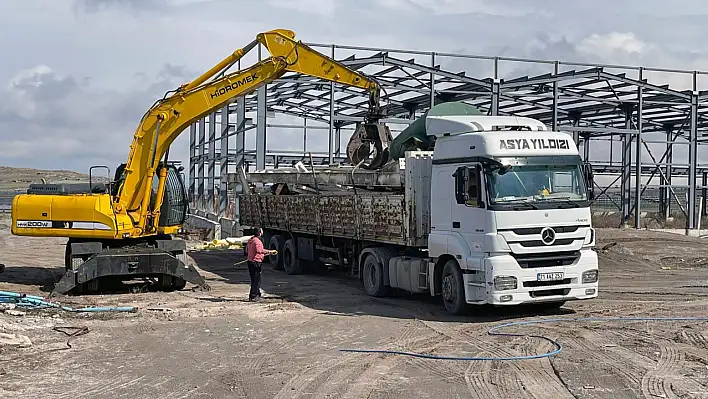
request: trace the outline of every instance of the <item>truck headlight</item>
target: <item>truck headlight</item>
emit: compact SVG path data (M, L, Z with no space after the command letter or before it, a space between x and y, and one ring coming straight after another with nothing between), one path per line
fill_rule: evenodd
M495 290L500 291L517 289L518 284L516 277L510 276L496 276L494 279L494 284Z
M595 230L592 228L590 228L586 234L583 244L584 245L592 245L594 244L595 236Z
M583 272L582 277L582 282L583 284L590 283L596 283L598 280L598 270L594 269L596 270L590 270Z

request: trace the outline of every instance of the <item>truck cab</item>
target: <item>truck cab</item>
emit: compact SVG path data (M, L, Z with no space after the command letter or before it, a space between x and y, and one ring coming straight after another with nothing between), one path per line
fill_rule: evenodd
M428 116L425 130L436 139L432 163L428 249L436 282L448 310L456 314L467 304L513 305L542 302L557 307L569 300L592 299L598 294L598 259L594 251L595 233L591 223L590 202L593 196L591 168L581 160L575 142L567 133L550 131L542 122L530 118L498 116L457 115L453 116ZM446 265L457 263L460 269Z

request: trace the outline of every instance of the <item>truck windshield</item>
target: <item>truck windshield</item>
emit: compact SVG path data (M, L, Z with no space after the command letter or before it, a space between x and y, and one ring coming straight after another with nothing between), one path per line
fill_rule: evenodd
M510 166L488 170L487 175L487 181L491 204L507 204L523 202L528 203L552 202L577 204L577 201L587 201L587 196L585 184L580 166L575 164L567 165L536 165Z

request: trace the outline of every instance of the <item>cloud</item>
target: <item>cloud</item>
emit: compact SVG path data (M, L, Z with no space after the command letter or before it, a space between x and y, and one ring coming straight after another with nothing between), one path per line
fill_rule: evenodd
M409 4L417 6L434 15L482 14L489 15L511 17L515 17L522 16L534 13L534 11L524 6L514 5L503 5L499 2L484 0L406 0Z
M2 94L5 99L0 105L0 156L6 163L55 169L59 164L76 170L87 170L92 164L107 164L112 167L126 159L134 131L142 115L156 98L167 90L172 89L184 81L185 69L167 65L152 78L151 83L142 90L123 92L103 89L92 85L90 79L66 76L46 65L38 65L19 72L9 80ZM184 150L176 152L184 154Z
M165 92L195 77L238 47L250 42L258 32L276 28L293 29L302 41L443 52L451 52L585 62L635 64L694 69L708 69L708 54L699 35L703 28L700 15L708 12L708 7L697 1L689 2L695 15L685 15L683 8L652 0L637 13L636 3L624 0L602 1L590 4L560 0L545 0L529 5L528 1L452 0L372 0L319 2L314 0L267 1L225 0L77 0L73 2L42 1L28 2L0 2L0 51L6 55L0 67L0 164L85 170L92 164L115 165L125 160L134 129L145 110ZM437 62L454 71L467 71L468 76L490 77L492 62L436 57ZM269 146L273 149L301 149L302 137L298 129L269 129ZM503 77L550 72L550 66L503 62ZM647 74L650 79L684 88L690 87L690 75ZM308 135L308 148L327 149L327 130L313 130ZM187 135L181 136L171 153L186 161L188 156ZM362 57L372 52L337 50L338 59L355 53ZM287 116L268 123L302 123ZM250 66L257 59L254 53L242 61ZM430 64L426 56L415 56L421 63ZM414 55L394 55L407 60ZM618 13L608 14L606 8L611 7ZM253 144L253 130L246 141Z

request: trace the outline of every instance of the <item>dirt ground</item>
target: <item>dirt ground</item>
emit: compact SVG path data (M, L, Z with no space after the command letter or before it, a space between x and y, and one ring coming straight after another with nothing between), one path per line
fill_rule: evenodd
M341 352L341 348L393 349L447 356L515 356L549 352L554 346L537 337L500 337L487 335L487 329L505 322L551 318L596 317L708 317L708 247L700 239L641 231L604 229L598 232L601 276L600 297L592 301L568 303L559 313L540 315L529 310L506 311L482 309L467 317L450 317L440 302L425 296L398 295L380 300L366 295L360 283L337 274L292 276L264 268L264 303L247 303L248 274L240 251L190 253L195 265L205 274L213 291L193 292L190 284L184 291L169 293L140 292L70 298L73 305L137 305L137 313L85 314L50 311L28 311L23 315L0 313L0 332L28 336L31 347L0 347L0 397L27 398L505 398L708 398L708 323L691 321L579 322L570 321L510 327L503 332L546 336L562 343L563 351L552 358L512 361L469 361L435 360L395 355ZM8 227L0 227L0 262L8 265L0 278L0 290L45 295L62 272L63 239L31 239L11 236ZM88 327L88 333L68 339L53 327Z

